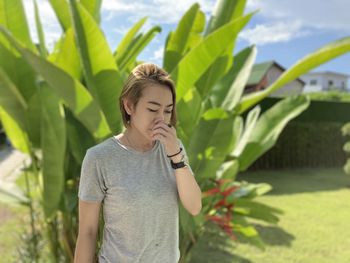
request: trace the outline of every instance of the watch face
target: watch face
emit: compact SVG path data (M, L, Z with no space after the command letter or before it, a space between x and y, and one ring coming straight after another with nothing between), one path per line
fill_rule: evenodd
M185 166L185 163L184 162L180 162L176 164L176 167L180 168Z
M186 166L184 162L173 163L173 161L171 164L174 169L181 168L185 166Z
M174 169L182 168L183 167L187 167L188 165L187 155L186 157L183 153L181 156L181 158L180 162L174 163L175 162L171 161L171 164Z

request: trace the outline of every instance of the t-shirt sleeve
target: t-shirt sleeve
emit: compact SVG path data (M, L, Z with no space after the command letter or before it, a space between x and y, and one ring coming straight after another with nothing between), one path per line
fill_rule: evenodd
M88 149L84 157L82 164L80 179L78 195L80 199L84 201L97 202L102 202L106 192L106 189L102 174L98 165L97 159L95 155L92 151Z
M191 167L190 166L188 156L185 148L181 140L179 139L178 139L180 146L183 150L183 154L185 155L185 161L188 165L188 167L193 176L194 176L194 174Z

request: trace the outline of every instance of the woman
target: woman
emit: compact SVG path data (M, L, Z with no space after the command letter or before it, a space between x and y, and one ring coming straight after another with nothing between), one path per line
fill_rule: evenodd
M131 263L177 263L180 257L178 246L179 240L179 228L178 205L180 199L186 211L193 215L197 215L201 209L201 191L189 166L186 152L181 140L177 138L175 126L176 122L176 104L175 88L170 76L162 69L153 64L145 63L136 67L129 76L119 99L121 113L126 130L122 133L111 137L88 149L83 161L79 189L79 231L75 254L75 263L93 262L96 244L100 209L103 203L104 226L102 243L98 258L100 263L104 262Z

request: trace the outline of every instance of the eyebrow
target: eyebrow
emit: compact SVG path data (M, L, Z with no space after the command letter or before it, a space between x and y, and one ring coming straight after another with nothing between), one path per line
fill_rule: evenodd
M153 101L148 101L148 103L153 104L160 106L161 106L161 104L157 102ZM170 107L174 105L172 104L170 104L165 107Z

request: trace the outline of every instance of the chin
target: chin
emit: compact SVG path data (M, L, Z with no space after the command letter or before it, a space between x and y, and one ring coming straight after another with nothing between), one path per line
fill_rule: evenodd
M151 135L152 130L149 130L145 135L146 138L151 141L155 141L157 139L153 139Z

